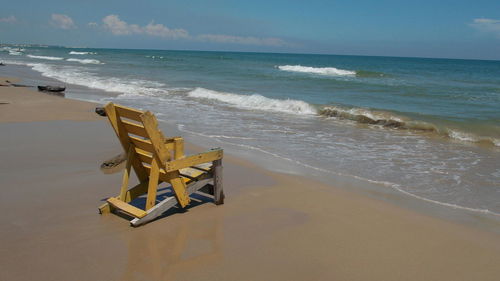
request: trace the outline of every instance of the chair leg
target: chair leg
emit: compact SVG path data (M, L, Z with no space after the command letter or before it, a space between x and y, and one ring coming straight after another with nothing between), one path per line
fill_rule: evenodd
M157 190L159 177L159 167L158 163L156 159L153 159L151 167L149 179L148 190L147 199L145 209L146 211L153 207L155 205L156 201Z
M223 178L222 171L223 169L222 164L222 160L220 159L218 160L213 161L213 171L214 201L216 205L219 205L224 204L224 200L225 196L223 190Z
M125 169L122 180L122 184L119 197L120 200L125 201L126 197L127 189L130 176L131 167L133 159L133 155L134 151L133 152L134 147L130 144L129 149L127 155L126 169Z
M184 181L180 176L178 172L172 172L177 174L177 176L170 180L170 184L171 184L178 202L180 206L184 208L185 207L190 203L190 199L188 194L186 185Z

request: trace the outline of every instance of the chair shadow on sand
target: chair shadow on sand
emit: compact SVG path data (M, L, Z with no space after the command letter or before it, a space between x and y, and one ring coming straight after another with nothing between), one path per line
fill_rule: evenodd
M195 207L208 203L213 203L213 197L209 196L205 193L203 194L193 193L189 196L192 200L190 204L184 208L180 208L177 204L175 207L169 209L159 216L150 222L152 223L163 218L177 214L184 213ZM156 201L159 202L169 197L174 196L174 193L169 186L161 188L158 188L158 192ZM143 195L128 203L131 205L138 208L144 208L146 204L147 196ZM134 218L123 212L115 212L115 216L116 215L127 220ZM103 198L99 201L106 202L107 198ZM202 188L200 191L204 191Z

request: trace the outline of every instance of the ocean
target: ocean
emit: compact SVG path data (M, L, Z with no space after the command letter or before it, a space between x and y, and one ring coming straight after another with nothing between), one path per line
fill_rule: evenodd
M420 200L469 212L500 215L500 61L293 54L182 51L76 48L32 46L2 46L0 50L0 62L26 66L46 77L55 79L68 86L67 92L70 97L104 103L110 101L155 112L159 119L172 126L193 143L203 145L208 143L234 151L276 171L328 178L344 178L364 182Z

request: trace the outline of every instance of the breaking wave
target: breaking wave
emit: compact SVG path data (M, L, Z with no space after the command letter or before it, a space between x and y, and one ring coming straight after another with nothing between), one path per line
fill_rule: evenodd
M74 51L70 51L69 54L72 55L87 55L91 54L92 55L97 53L94 52L82 52Z
M164 94L168 91L162 88L166 85L158 82L136 79L123 79L112 77L102 77L97 75L73 66L56 66L39 63L27 63L34 70L40 72L43 76L59 80L66 83L79 85L101 90L108 92L114 92L132 95L139 95L137 94L150 95Z
M326 76L352 76L364 78L372 78L389 77L389 75L380 72L361 70L355 70L357 71L340 69L332 67L312 67L297 65L284 65L280 66L275 66L279 69L283 71L304 73L321 75Z
M246 95L242 95L215 91L202 88L196 88L188 93L189 97L221 101L225 103L230 104L243 109L260 110L289 113L301 115L315 115L317 112L315 108L309 104L303 101L290 99L284 100L268 98L258 94Z
M363 108L344 108L336 106L327 106L319 110L318 115L326 117L332 117L343 120L348 120L363 124L376 125L381 126L385 128L407 130L415 131L419 132L432 133L462 142L467 142L490 145L500 147L500 139L492 137L479 136L469 133L462 132L458 130L440 126L428 122L413 120L407 117L399 116L389 112L381 111L376 111Z
M28 55L26 56L28 57L37 59L52 60L62 60L65 58L59 57L44 56Z
M336 106L326 106L318 108L302 100L284 99L273 99L258 94L246 95L216 91L198 87L194 89L183 89L180 93L192 98L219 101L237 108L252 110L261 110L307 116L318 116L334 118L338 120L346 120L375 127L389 129L405 130L440 136L461 142L473 143L500 147L500 138L483 136L444 126L419 120L413 120L408 117L385 111L379 111L363 108L351 108ZM57 66L40 63L28 63L27 65L39 72L44 76L56 79L66 83L79 85L110 92L116 92L131 96L163 96L177 93L172 89L168 89L165 84L153 81L134 79L122 79L114 77L102 77L74 66Z
M22 55L22 52L26 50L25 49L17 48L5 47L1 47L3 48L0 48L1 51L5 51L9 53L9 55L13 55L17 56Z
M84 64L104 64L98 60L94 59L81 59L69 58L65 60L67 61L74 62L78 62Z
M281 66L277 66L277 68L283 71L296 72L315 74L331 76L355 76L357 71L345 70L332 67L312 67L297 65L283 65Z

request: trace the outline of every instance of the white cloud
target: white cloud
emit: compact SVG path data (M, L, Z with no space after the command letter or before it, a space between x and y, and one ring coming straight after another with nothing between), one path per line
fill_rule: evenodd
M154 22L152 22L143 28L143 29L146 33L152 36L166 37L173 38L188 38L189 34L186 30L182 29L170 29L167 27L161 24L154 24Z
M2 18L0 18L0 22L7 23L13 23L17 22L17 18L16 17L11 15L11 16L6 17Z
M138 25L133 25L135 24L130 25L128 24L124 21L120 20L118 16L116 15L108 15L102 19L103 24L104 28L109 30L110 31L115 35L127 35L135 33L141 33Z
M226 43L248 45L271 46L277 47L282 46L288 45L288 43L283 40L279 38L270 37L266 38L252 37L251 36L247 37L237 36L218 34L203 34L198 36L199 39L203 41L208 41L220 43Z
M71 29L76 28L76 26L73 21L72 18L66 15L62 14L52 14L51 17L50 23L55 27L62 29Z
M146 25L142 26L135 24L130 24L120 19L118 15L111 14L102 19L102 27L117 36L125 35L142 34L157 37L176 39L187 39L230 44L252 45L280 47L281 46L290 46L289 43L279 38L271 37L264 38L248 36L238 36L219 34L203 34L195 36L191 36L187 30L181 28L177 29L172 29L162 24L157 24L153 21ZM92 27L98 27L97 23L92 22L87 24Z
M116 15L109 15L103 18L103 27L108 30L115 35L146 34L152 36L177 39L178 38L189 38L189 34L186 30L182 29L171 29L167 27L162 24L156 24L152 22L147 25L142 27L136 24L129 24L121 19Z
M473 20L473 23L469 24L480 31L485 32L495 33L496 35L500 36L500 20L484 18L478 18Z
M88 26L93 28L98 27L98 24L95 22L90 22L87 24Z

